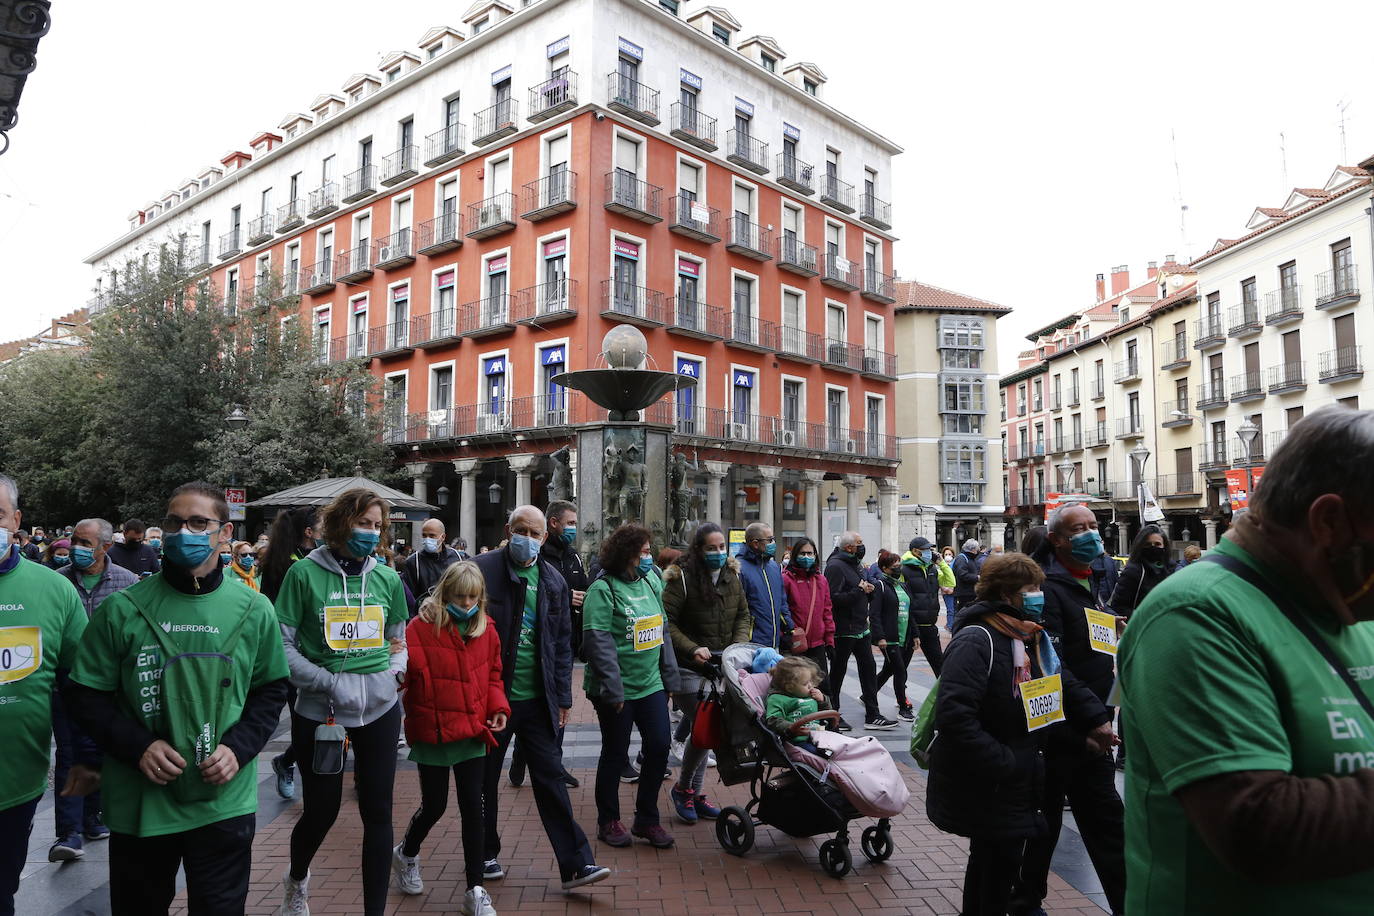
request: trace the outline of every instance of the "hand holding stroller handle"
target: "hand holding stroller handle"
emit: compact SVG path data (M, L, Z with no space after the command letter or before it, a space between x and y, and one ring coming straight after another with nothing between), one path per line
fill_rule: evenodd
M824 710L804 716L798 719L789 726L789 732L794 735L800 735L805 733L808 729L806 728L810 723L824 719L830 719L838 722L840 715L838 711L834 710Z

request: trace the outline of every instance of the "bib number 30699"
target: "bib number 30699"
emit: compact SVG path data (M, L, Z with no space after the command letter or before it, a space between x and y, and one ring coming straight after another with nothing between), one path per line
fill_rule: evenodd
M1059 673L1044 677L1023 682L1020 686L1023 705L1028 731L1034 731L1065 719L1062 704L1062 681Z

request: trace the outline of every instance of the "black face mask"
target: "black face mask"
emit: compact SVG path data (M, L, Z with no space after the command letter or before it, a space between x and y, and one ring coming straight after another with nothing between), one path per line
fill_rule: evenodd
M1162 563L1165 559L1165 548L1162 546L1147 546L1144 550L1144 558L1151 563Z
M853 555L856 560L860 561L864 558L866 551L866 546L861 544L856 547Z

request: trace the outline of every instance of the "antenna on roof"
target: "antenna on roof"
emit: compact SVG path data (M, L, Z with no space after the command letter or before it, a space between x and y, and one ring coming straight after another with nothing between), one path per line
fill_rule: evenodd
M1341 164L1346 164L1348 160L1346 128L1345 125L1345 112L1351 104L1349 98L1337 103L1339 115L1339 129L1341 149Z
M1191 250L1186 238L1186 215L1189 207L1184 203L1181 179L1181 170L1178 156L1175 131L1171 127L1171 146L1173 153L1176 181L1176 203L1179 208L1180 224L1180 242L1186 258Z
M1282 185L1281 190L1286 194L1290 189L1286 161L1286 155L1285 136L1282 130L1279 134L1279 148L1281 156Z

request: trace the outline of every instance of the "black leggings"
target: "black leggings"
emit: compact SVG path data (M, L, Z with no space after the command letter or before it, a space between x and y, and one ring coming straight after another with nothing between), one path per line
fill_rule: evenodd
M461 832L467 885L469 889L483 885L484 844L484 829L482 797L486 756L478 756L452 766L455 789L461 821ZM419 764L418 768L421 791L421 804L412 817L403 840L402 853L409 857L417 856L425 839L446 811L449 767Z
M891 677L894 692L899 708L907 705L906 689L907 668L914 654L914 646L909 644L905 647L890 643L884 649L884 662L877 675L876 687L879 691Z
M359 813L363 824L362 875L365 916L381 916L385 911L393 844L392 795L396 764L396 751L401 722L401 707L398 701L389 711L367 725L347 729L353 756ZM303 794L302 812L290 838L290 874L297 881L308 876L310 862L338 817L345 774L323 776L315 774L312 769L315 730L321 723L301 716L292 710L292 737L301 764L299 771Z
M837 636L833 666L830 671L830 696L837 712L842 707L842 686L846 676L849 659L852 655L856 662L860 685L860 693L865 712L865 721L869 722L878 717L879 711L876 696L876 665L871 649L871 635L858 636Z

